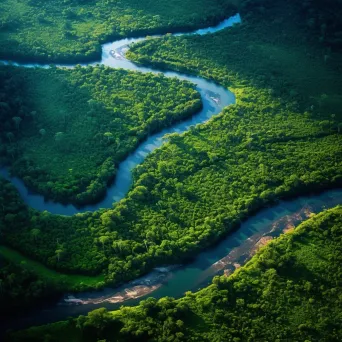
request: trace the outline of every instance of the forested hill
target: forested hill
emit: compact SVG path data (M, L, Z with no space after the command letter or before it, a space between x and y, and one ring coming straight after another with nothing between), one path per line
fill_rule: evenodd
M340 294L342 290L342 251L340 247L342 242L342 207L338 207L314 216L289 233L283 235L266 246L243 267L230 276L215 277L211 286L196 293L187 292L185 297L178 300L164 298L157 301L151 298L141 302L138 307L124 308L110 313L103 309L99 309L79 318L31 329L12 335L9 340L13 342L30 341L64 341L67 335L70 341L130 341L235 341L308 341L327 342L340 341L342 337L342 299Z

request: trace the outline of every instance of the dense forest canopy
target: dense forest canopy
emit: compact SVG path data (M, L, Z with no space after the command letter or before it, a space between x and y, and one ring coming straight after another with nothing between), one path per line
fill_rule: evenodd
M230 341L238 342L247 341L339 341L342 335L341 324L342 320L341 305L342 276L341 272L342 253L340 248L342 241L342 208L338 207L314 216L291 232L281 236L262 249L243 267L230 276L215 277L212 285L196 293L187 292L185 297L177 300L166 297L158 301L152 298L143 301L136 307L122 307L119 311L108 312L104 309L98 309L78 318L41 327L36 327L12 335L10 340L14 342L25 341L46 341L48 335L51 342L64 341L66 335L74 341L96 341L103 339L110 341Z
M213 79L229 87L234 87L234 80L239 79L241 85L250 84L259 89L266 89L275 98L279 98L290 103L295 103L300 110L305 113L314 112L312 117L339 120L336 125L341 123L342 84L341 77L342 58L340 53L321 44L318 38L302 19L303 17L301 4L289 2L274 1L266 7L259 7L253 2L246 2L244 8L245 17L243 23L231 29L220 31L211 36L172 37L166 36L161 39L152 39L133 45L127 56L138 62L152 64L162 67L199 73L205 77ZM326 17L321 14L322 19Z
M0 58L5 59L47 61L64 61L99 60L101 55L100 42L106 41L128 36L142 36L153 33L187 30L200 26L209 26L230 15L235 14L236 8L231 0L160 0L156 1L150 0L52 0L2 0L0 4Z
M173 78L167 78L161 75L145 74L103 67L78 67L71 69L49 68L51 69L8 67L0 67L0 161L4 164L10 165L13 174L20 176L30 187L50 198L63 202L71 202L82 204L97 201L105 194L108 183L115 177L116 167L147 136L197 112L202 106L199 94L193 84Z
M1 249L0 274L2 296L6 298L6 308L12 303L20 305L21 286L28 287L23 305L64 289L77 290L118 284L137 277L158 265L183 262L238 227L242 220L263 207L282 199L342 185L342 111L341 0L319 1L246 0L238 1L158 1L51 1L5 0L0 3L0 50L4 58L69 61L99 58L99 42L121 36L171 31L212 24L238 9L244 19L241 25L211 35L149 39L133 46L127 56L138 63L199 75L231 88L238 101L204 125L194 127L182 135L174 134L164 146L153 152L134 171L134 183L126 197L109 209L67 217L32 210L23 203L18 194L8 182L0 180L0 224L1 242L14 249ZM114 166L150 132L193 113L201 104L193 85L159 76L145 75L100 67L91 68L32 70L2 66L0 99L1 161L9 163L24 180L41 191L61 200L88 201L98 196L115 173ZM285 236L264 249L245 267L229 278L215 278L213 285L196 294L188 293L186 297L177 301L166 297L158 302L150 298L134 309L124 308L113 314L101 309L77 319L12 335L12 339L20 341L62 340L67 332L76 341L95 341L99 339L173 341L202 340L253 341L258 339L274 341L339 341L342 335L339 293L341 289L341 207L315 217L292 233ZM29 257L26 263L15 265L15 250ZM71 166L64 165L52 156L69 155ZM87 195L85 183L94 181L97 185ZM64 177L62 184L51 178L55 173ZM53 271L58 280L45 285Z
M285 3L290 7L294 5L298 6L300 16L297 23L302 25L307 30L310 32L310 37L306 37L310 40L314 40L329 49L341 50L342 46L342 23L341 19L342 11L342 4L341 0L306 0L302 1L290 0ZM267 9L272 8L275 2L271 0L243 0L238 3L240 4L239 9L244 16L244 20L256 20L255 11L260 15L266 15ZM273 20L277 20L280 25L284 23L278 16L282 12L273 12L275 15ZM265 18L272 20L271 18L265 16Z
M205 125L199 126L180 136L176 134L170 137L170 142L154 152L134 170L134 185L126 197L111 209L67 218L24 209L17 215L7 211L9 203L3 201L4 209L1 214L5 243L42 262L46 265L64 272L95 275L105 273L107 282L118 283L135 277L160 264L179 262L208 246L238 226L241 220L262 207L282 198L338 185L342 182L341 151L340 107L341 72L338 67L339 55L335 54L327 61L316 51L322 51L319 42L305 43L310 35L297 21L301 9L296 5L290 6L279 1L268 8L266 13L254 14L258 20L208 36L178 37L166 37L160 40L152 39L133 47L129 57L139 61L200 74L232 88L237 97L237 105L226 108L223 113ZM273 10L281 14L285 25L280 26L277 20L268 22ZM283 30L300 33L295 40L291 34L285 35ZM40 231L39 238L34 239L32 232L35 228ZM74 74L87 73L89 69L75 69ZM65 72L52 70L56 74Z

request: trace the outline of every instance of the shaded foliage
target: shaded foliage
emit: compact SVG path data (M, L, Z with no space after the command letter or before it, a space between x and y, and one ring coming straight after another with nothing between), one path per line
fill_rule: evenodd
M43 341L47 333L54 337L50 341L63 341L62 332L66 336L73 336L73 341L96 341L100 338L110 341L282 341L338 341L342 338L341 321L341 304L342 276L341 271L342 254L340 246L342 241L342 207L337 207L314 216L296 228L293 232L285 234L260 250L247 264L229 277L215 277L212 285L196 293L187 292L185 297L177 300L170 298L163 298L158 301L152 298L142 301L137 307L123 307L119 310L110 313L103 309L99 309L79 318L40 327L35 327L11 335L11 341ZM92 334L84 333L89 330Z
M72 70L56 68L44 69L38 68L32 69L13 67L0 67L0 149L0 157L4 163L9 164L14 174L20 176L27 185L48 197L63 202L71 202L82 204L96 201L105 195L107 184L114 179L117 165L145 139L148 135L157 131L197 112L202 106L199 94L190 83L158 75L137 73L103 67L91 67L85 68L79 66Z
M0 4L0 58L7 59L43 61L76 62L100 59L101 55L101 42L129 36L141 36L154 33L189 30L198 27L207 27L232 14L236 11L236 7L231 4L237 1L225 0L161 0L157 1L149 0L140 1L136 0L98 0L94 1L76 0L3 0Z

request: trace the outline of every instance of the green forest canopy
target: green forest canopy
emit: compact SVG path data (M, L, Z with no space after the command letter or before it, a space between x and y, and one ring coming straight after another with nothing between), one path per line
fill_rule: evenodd
M197 112L202 106L200 96L193 84L173 78L167 78L161 75L146 74L104 67L77 67L73 69L49 68L50 69L0 66L0 162L11 165L13 173L21 177L27 185L48 197L63 202L71 202L82 204L97 201L105 194L108 183L115 177L116 166L149 135Z
M238 0L160 0L156 1L150 0L52 0L1 0L0 5L0 58L5 59L47 61L76 61L101 59L101 42L134 35L144 35L153 33L186 30L200 26L205 27L218 23L218 21L235 13L236 7L232 5Z
M167 297L157 300L150 298L143 301L137 307L122 307L119 311L109 312L104 309L98 309L76 319L33 328L11 335L11 342L32 341L46 341L48 335L51 342L65 341L66 335L70 341L97 341L102 338L108 341L202 341L232 341L236 342L249 341L324 341L328 342L340 341L342 335L341 324L342 320L341 305L342 276L341 271L342 253L340 248L342 241L342 207L340 206L314 216L303 223L293 231L282 236L261 249L247 264L228 277L215 277L212 285L196 293L187 292L185 297L177 300Z
M69 217L56 216L24 208L8 188L1 198L5 209L0 217L6 243L50 267L66 272L94 275L104 273L108 282L114 284L139 276L157 265L179 262L208 246L233 229L248 215L278 199L335 186L342 185L341 133L340 126L341 72L338 67L341 56L334 51L327 62L319 52L322 48L318 41L308 39L312 35L297 21L302 9L295 4L290 6L278 0L266 9L258 12L243 25L211 36L181 38L174 37L148 41L133 48L130 57L140 61L153 63L167 67L200 74L232 88L237 97L237 104L226 108L221 115L181 136L173 135L168 143L151 154L134 172L134 185L126 197L111 209ZM40 237L34 240L32 229L40 229ZM282 21L282 27L277 20L269 21L275 12ZM287 51L283 57L277 51ZM285 36L283 30L288 30L289 34Z

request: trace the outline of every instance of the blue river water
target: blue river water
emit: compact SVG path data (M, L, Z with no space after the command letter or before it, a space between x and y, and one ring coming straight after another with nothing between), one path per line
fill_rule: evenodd
M116 288L107 288L98 291L78 293L71 293L63 295L57 302L49 302L30 310L25 310L16 313L15 317L9 317L0 323L0 341L1 333L8 329L22 329L35 325L40 325L65 319L70 316L83 315L96 308L105 307L109 310L116 310L123 304L129 306L138 304L140 300L150 297L161 298L167 296L178 298L184 295L185 291L196 291L209 285L214 275L229 274L247 262L258 248L269 241L290 230L314 214L333 207L342 203L342 189L336 189L313 195L300 197L290 201L282 201L270 208L266 208L242 223L238 229L230 234L216 245L196 256L193 261L185 265L177 265L157 268L147 275Z
M123 50L131 44L141 41L147 38L128 38L102 45L102 56L101 61L92 63L80 64L84 66L91 65L104 65L109 67L118 68L145 73L162 73L167 77L175 77L182 80L186 80L196 85L196 89L200 93L203 103L203 107L201 111L190 118L174 125L148 137L148 139L141 143L136 150L120 163L117 171L116 178L112 185L108 187L106 196L103 200L95 204L85 206L78 208L71 204L65 205L44 199L44 196L33 192L28 189L22 180L16 177L11 177L7 168L4 167L0 169L0 175L11 181L14 186L16 187L25 203L35 209L42 211L47 211L54 214L69 215L89 211L95 211L101 208L111 208L113 204L125 197L131 186L132 182L132 175L131 170L138 165L143 162L147 155L163 144L166 140L164 136L171 133L183 133L189 130L191 126L205 123L212 117L220 113L223 108L231 104L235 103L235 97L233 93L221 86L215 83L196 76L191 76L175 72L167 72L155 69L140 66L128 60L124 57ZM242 21L238 13L237 15L225 20L214 27L198 30L191 33L180 33L175 35L210 34L229 27ZM28 67L39 67L48 68L50 65L23 63L17 63L5 61L0 61L0 63ZM70 68L76 65L60 64L56 66ZM156 38L160 36L151 36Z
M10 328L19 329L34 325L43 324L86 313L98 307L106 307L112 310L117 308L124 303L128 305L136 305L141 299L151 296L158 298L166 296L179 297L189 290L195 291L209 284L213 276L217 274L229 274L248 261L255 251L266 242L293 228L314 213L330 208L342 203L342 190L338 189L310 196L302 197L289 201L281 201L274 207L265 209L247 220L234 232L210 249L201 253L191 262L186 265L161 268L156 269L147 275L115 289L107 288L100 291L66 294L56 303L48 303L41 307L20 313L15 317L11 317L5 322L0 322L0 331ZM194 83L202 98L203 104L203 109L192 117L160 132L151 136L145 141L129 156L119 166L115 182L109 187L105 199L96 204L86 206L79 209L72 205L65 205L45 200L43 196L31 192L20 179L11 176L7 168L0 168L0 175L11 181L18 190L24 201L31 207L41 211L46 210L54 214L69 215L87 211L94 211L100 208L111 208L114 203L125 197L131 186L132 180L131 170L145 159L147 155L162 145L165 140L164 135L171 133L183 133L189 130L191 126L205 123L215 115L219 114L223 108L235 102L234 94L221 86L202 78L182 74L175 72L168 72L139 66L127 60L124 55L124 51L129 48L130 44L141 41L147 38L129 38L102 45L102 58L99 62L84 64L84 66L102 64L110 67L142 72L162 73L168 77L174 77ZM174 35L209 34L224 29L241 22L240 16L236 15L211 28L198 30L191 33L180 33ZM28 67L49 67L48 65L34 64L25 64L2 61L2 63ZM57 65L61 67L70 68L74 65Z

